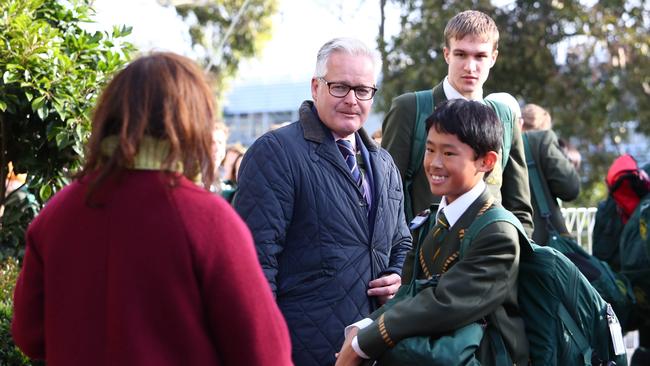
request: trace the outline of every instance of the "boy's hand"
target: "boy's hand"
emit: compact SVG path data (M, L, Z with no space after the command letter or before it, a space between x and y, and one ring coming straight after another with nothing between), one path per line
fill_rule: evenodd
M356 335L359 329L356 327L352 327L348 333L346 337L345 341L340 351L336 355L337 360L336 361L335 366L360 365L363 360L360 356L356 354L351 344L353 339Z
M373 280L369 283L369 288L367 292L368 296L377 296L378 301L380 305L382 305L391 298L393 297L401 285L401 278L397 273L392 273L383 276L377 279Z

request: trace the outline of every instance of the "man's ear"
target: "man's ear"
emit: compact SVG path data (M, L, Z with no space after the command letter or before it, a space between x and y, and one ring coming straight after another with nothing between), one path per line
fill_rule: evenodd
M315 102L317 99L317 90L319 82L317 78L315 77L314 76L311 80L311 86L312 100Z
M498 156L497 152L493 151L488 151L484 156L479 158L478 161L478 170L485 173L489 172L493 170L496 164L498 157Z
M443 49L443 55L445 60L448 65L449 63L449 55L450 51L448 47L446 46L444 46Z

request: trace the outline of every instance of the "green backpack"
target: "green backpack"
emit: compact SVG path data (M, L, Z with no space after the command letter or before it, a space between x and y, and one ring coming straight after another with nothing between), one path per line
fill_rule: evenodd
M619 366L628 365L619 322L611 306L606 303L573 263L558 251L550 247L538 246L529 240L521 224L513 214L501 207L493 207L477 218L467 230L461 244L461 254L469 247L473 238L485 227L497 221L507 221L518 229L520 237L521 251L518 290L519 309L526 326L526 331L530 346L530 358L532 365L615 365Z
M607 200L599 203L593 237L593 251L595 256L607 262L619 271L620 275L626 277L631 285L636 302L630 314L624 314L623 319L624 329L629 330L647 326L650 322L650 240L647 229L650 221L650 193L646 193L640 200L627 222L624 225L616 202L610 193ZM640 168L647 172L650 170L650 164Z
M610 193L605 200L599 203L596 212L594 229L592 235L593 244L592 249L594 256L609 263L612 268L618 272L621 268L621 255L625 258L622 260L630 264L630 259L634 262L634 258L638 256L638 250L624 251L620 250L620 244L624 227L628 225L623 223L619 209L616 202ZM631 223L628 232L632 234L631 228L638 227L638 216L633 213L634 219L630 218ZM650 164L646 164L646 165L640 168L650 175ZM626 235L625 240L631 239L631 236ZM628 243L627 248L631 247Z
M648 224L650 221L650 194L646 194L641 200L623 229L619 245L621 272L631 281L637 300L637 312L641 319L646 323L650 322L650 239L648 233Z
M607 262L615 270L620 270L620 260L618 243L624 226L618 212L616 201L610 195L606 199L598 204L592 236L592 253L598 258Z
M426 120L432 113L435 106L433 90L428 89L415 92L416 100L416 118L413 133L410 156L409 165L404 175L404 209L406 214L407 222L411 222L413 218L412 197L413 183L416 176L422 167L424 156L427 135L426 132ZM486 99L483 101L495 111L499 119L503 123L504 133L502 143L502 169L505 169L509 157L509 153L512 142L512 131L515 123L513 114L509 107L502 103L495 101ZM439 95L436 97L445 97Z
M630 282L626 276L613 271L607 263L588 253L572 238L559 233L550 219L551 214L548 203L549 198L545 194L543 187L544 181L533 157L527 135L523 134L522 136L533 198L537 204L540 211L540 215L546 219L546 226L549 230L549 239L547 243L539 243L558 250L573 262L606 302L610 303L621 322L623 329L633 329L631 325L636 299Z

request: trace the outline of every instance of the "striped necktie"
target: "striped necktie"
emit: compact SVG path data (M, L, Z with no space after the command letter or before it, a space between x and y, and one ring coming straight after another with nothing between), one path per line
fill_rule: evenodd
M356 153L349 141L342 139L335 141L350 171L353 178L360 190L366 202L370 205L370 196L365 187L366 183L364 176L359 167L357 163Z
M438 236L442 233L446 232L449 228L449 224L443 211L441 210L437 215L437 219L433 229L433 236L434 240L438 239Z
M445 216L443 211L441 210L438 214L436 225L439 225L443 227L448 230L449 228L449 223Z
M362 180L362 175L358 166L355 152L350 142L341 138L340 140L337 140L337 145L350 171L353 178L359 187L363 189Z

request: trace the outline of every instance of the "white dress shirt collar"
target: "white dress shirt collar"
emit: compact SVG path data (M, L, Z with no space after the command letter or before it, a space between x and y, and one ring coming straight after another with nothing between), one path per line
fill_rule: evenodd
M357 151L356 146L356 134L353 134L345 138L340 136L332 131L333 132L331 132L333 136L335 141L342 140L340 139L346 140L350 143L354 151Z
M448 100L453 99L463 99L467 100L467 98L465 97L452 86L448 80L447 76L443 81L443 88L445 95L446 96ZM479 101L483 99L483 94L481 88L480 98L478 99Z
M439 213L444 209L444 213L450 228L453 226L469 207L483 192L486 186L485 181L481 180L474 187L459 197L451 203L447 205L446 196L442 197L436 216L436 220Z

